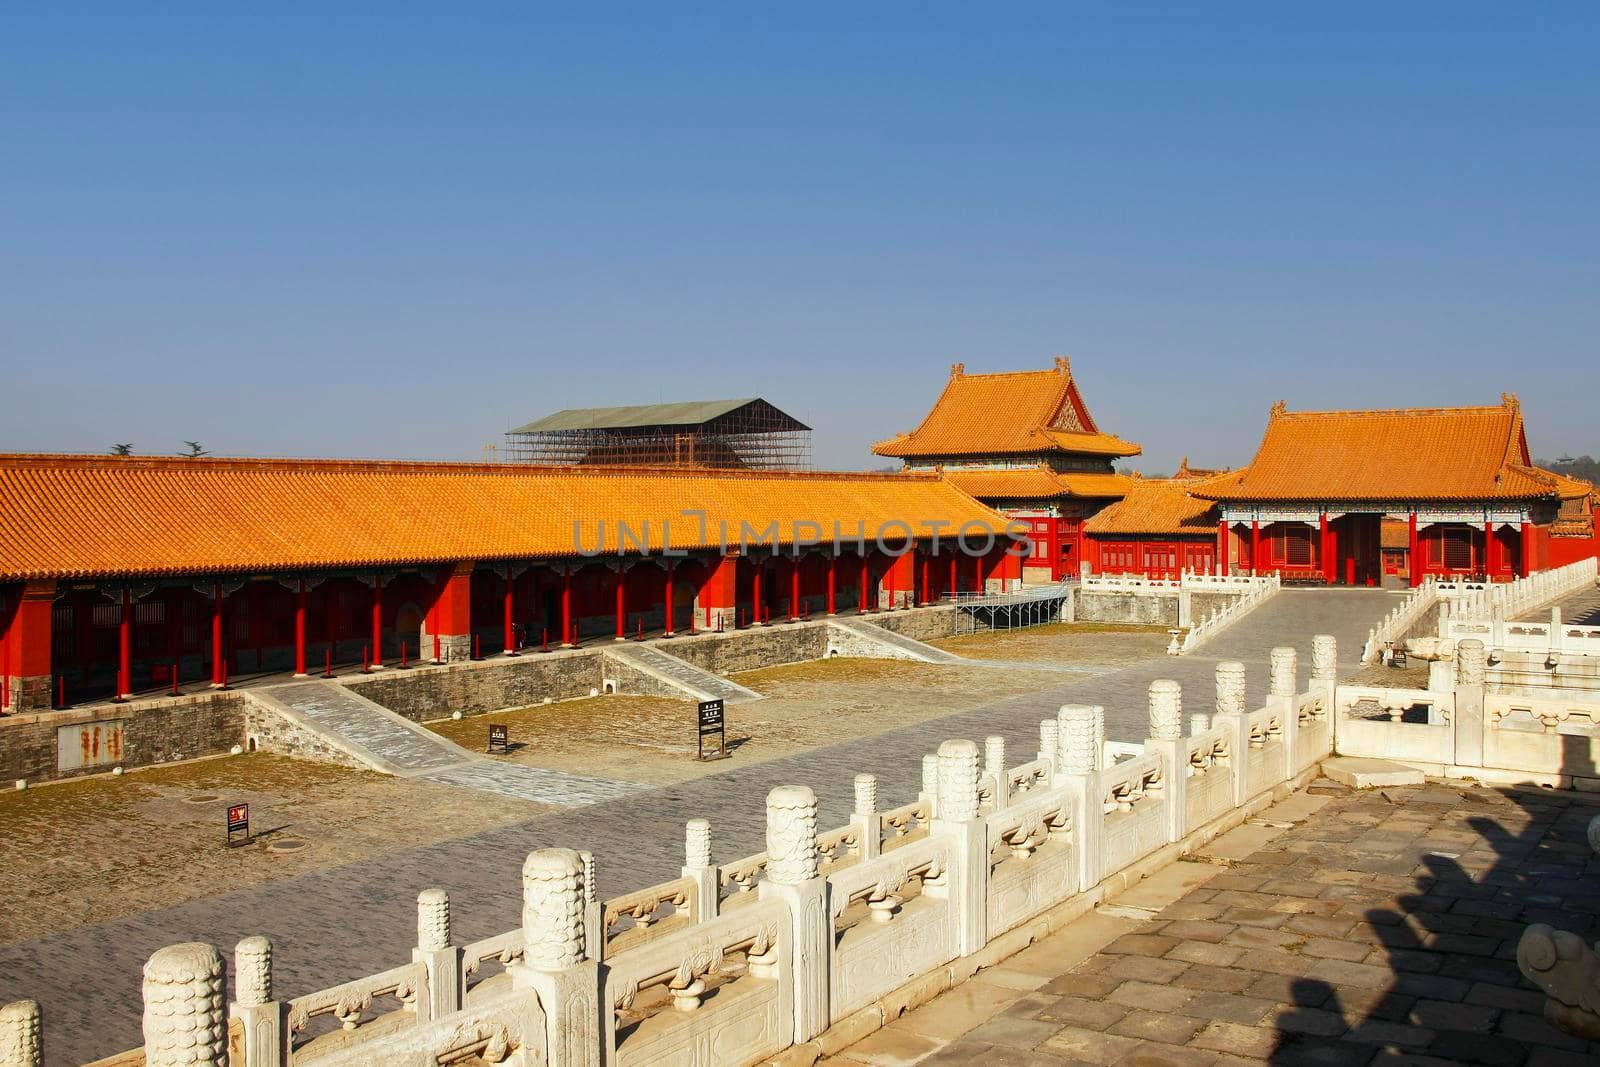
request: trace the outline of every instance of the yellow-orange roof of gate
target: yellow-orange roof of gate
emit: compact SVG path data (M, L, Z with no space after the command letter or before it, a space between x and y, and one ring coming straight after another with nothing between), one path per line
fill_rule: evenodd
M1185 535L1202 534L1215 536L1216 522L1213 502L1189 495L1192 482L1164 479L1133 479L1126 495L1119 501L1106 507L1084 523L1085 532L1092 535Z
M1249 466L1193 485L1194 494L1218 501L1401 501L1416 500L1457 501L1554 498L1563 492L1558 476L1531 465L1520 406L1515 396L1505 393L1497 406L1357 411L1288 412L1281 402L1273 407L1261 446Z
M1136 455L1142 450L1139 445L1100 431L1082 400L1065 357L1058 357L1052 370L967 375L963 364L954 364L944 390L918 428L873 445L876 454L907 459L962 455L1007 455L1023 453L1083 453L1116 457Z
M574 524L579 523L584 549L594 549L597 524L604 523L605 555L616 554L618 521L637 533L647 527L650 550L713 548L740 540L742 522L764 543L768 524L776 524L779 545L812 537L811 522L822 540L832 539L835 520L848 538L862 522L870 539L884 523L905 522L920 536L936 521L955 529L970 521L1003 531L1006 519L935 475L561 467L373 461L0 455L0 581L282 571L576 556Z
M1127 476L1110 472L1056 472L1045 466L1002 470L944 470L944 477L964 492L980 500L997 499L1021 500L1028 499L1051 499L1065 497L1118 498L1124 493L1131 481Z

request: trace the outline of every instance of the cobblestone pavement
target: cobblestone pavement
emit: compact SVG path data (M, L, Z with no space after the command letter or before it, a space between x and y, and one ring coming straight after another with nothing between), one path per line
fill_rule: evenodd
M383 774L259 753L249 756L199 760L0 793L0 943L39 937L350 863L459 836L463 823L485 828L523 822L552 808ZM225 848L224 815L227 804L248 803L254 842L247 847Z
M1515 946L1527 924L1543 922L1593 937L1600 863L1586 844L1585 829L1600 800L1583 793L1480 788L1435 781L1424 786L1354 794L1324 781L1276 806L1187 861L1166 868L1119 898L889 1025L826 1062L834 1067L893 1065L1230 1065L1484 1064L1565 1067L1596 1063L1600 1048L1552 1028L1542 1017L1543 995L1517 973Z
M839 825L848 819L855 773L876 773L885 807L913 798L920 780L920 757L949 737L1003 735L1013 753L1031 753L1037 746L1037 721L1068 702L1105 704L1110 738L1141 739L1146 731L1146 690L1156 677L1182 681L1188 711L1211 710L1215 662L1236 657L1249 665L1248 700L1256 704L1266 693L1268 650L1279 643L1297 646L1305 678L1314 633L1334 633L1346 668L1351 666L1369 627L1391 607L1396 594L1364 590L1285 590L1209 643L1203 656L1158 659L1080 679L1050 677L1038 690L980 708L678 784L249 889L228 892L0 948L0 1001L31 996L44 1004L51 1063L69 1064L129 1047L139 1040L139 972L150 953L166 944L203 938L230 952L240 938L261 933L274 941L275 976L288 997L348 980L407 960L415 937L415 893L428 885L449 889L456 937L471 940L512 929L519 921L519 867L527 851L543 847L585 848L596 852L598 892L608 896L676 876L682 861L682 825L690 817L707 817L714 826L714 855L723 860L752 853L763 846L763 796L775 785L800 781L815 788L821 802L821 826Z

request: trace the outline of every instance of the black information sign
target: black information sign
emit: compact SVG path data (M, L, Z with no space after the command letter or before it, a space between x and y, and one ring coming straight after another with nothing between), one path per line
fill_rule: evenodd
M227 812L227 843L230 847L236 844L247 844L251 841L249 827L249 812L247 803L228 805ZM235 841L235 834L243 834L243 840L239 842Z
M509 748L508 727L504 724L490 724L488 728L488 751L492 752L497 749L502 752L507 752Z
M721 698L700 702L698 706L698 756L700 760L718 759L726 757L730 754L726 749L725 734L724 703ZM712 745L708 745L708 738L712 739Z

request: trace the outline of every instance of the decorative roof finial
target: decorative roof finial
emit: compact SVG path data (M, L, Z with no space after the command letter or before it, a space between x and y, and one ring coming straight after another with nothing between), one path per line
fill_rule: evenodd
M1270 414L1275 417L1286 413L1286 401L1280 399L1272 405Z
M950 375L952 378L963 377L965 368L964 362L952 362L950 369Z
M1502 392L1501 398L1502 406L1512 410L1518 410L1520 406L1520 402L1516 393L1510 392Z
M1065 375L1070 375L1071 371L1070 366L1070 357L1065 355L1055 356L1054 363L1055 369L1059 372Z

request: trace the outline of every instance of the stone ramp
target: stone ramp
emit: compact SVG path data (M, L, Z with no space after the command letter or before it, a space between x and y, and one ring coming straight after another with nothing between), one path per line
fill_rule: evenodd
M897 659L940 664L960 664L969 662L959 656L863 620L831 618L826 621L830 631L829 654Z
M761 700L763 695L663 651L653 644L635 643L619 643L602 651L603 657L614 664L647 677L668 691L698 701L721 699L728 704Z
M337 683L310 680L244 691L248 697L259 702L336 749L341 750L372 769L397 776L411 776L473 760L475 755Z
M559 806L581 806L622 796L641 788L633 783L579 775L492 759L464 748L333 682L307 681L246 691L247 695L327 744L376 771Z

